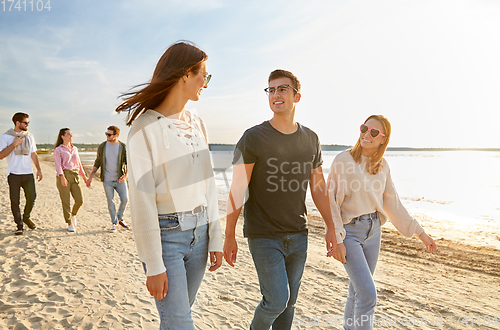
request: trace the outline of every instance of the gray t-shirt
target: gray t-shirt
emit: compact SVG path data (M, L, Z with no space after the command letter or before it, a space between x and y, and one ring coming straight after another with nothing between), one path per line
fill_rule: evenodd
M120 143L113 145L107 142L105 148L105 156L104 181L118 181L118 156Z

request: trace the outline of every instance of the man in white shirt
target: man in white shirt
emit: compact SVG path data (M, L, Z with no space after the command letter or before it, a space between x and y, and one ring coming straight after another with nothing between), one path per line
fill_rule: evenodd
M11 204L11 208L17 228L15 235L22 235L24 230L23 222L32 230L36 229L36 226L29 217L36 198L35 183L31 162L32 160L37 170L36 175L38 182L43 178L36 150L36 146L34 136L27 132L29 123L29 115L24 113L16 113L12 118L15 127L9 130L0 136L0 159L6 158L8 166L8 180ZM20 189L23 188L25 196L26 202L23 214L21 217L20 204Z

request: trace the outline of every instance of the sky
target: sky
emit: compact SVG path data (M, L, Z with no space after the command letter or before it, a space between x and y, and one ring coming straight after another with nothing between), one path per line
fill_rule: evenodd
M13 127L11 117L16 111L30 114L30 131L39 143L54 143L60 128L71 127L75 143L96 143L104 141L107 126L116 125L122 129L120 140L127 141L126 114L117 114L113 111L120 102L119 96L134 86L149 82L157 61L170 45L179 40L190 40L208 53L208 70L213 76L208 88L204 90L198 102L188 102L187 108L196 110L205 121L211 143L236 143L245 130L273 117L264 90L270 72L278 68L292 71L302 83L302 97L296 108L296 120L315 131L323 144L354 144L359 136L359 126L370 114L384 114L392 123L391 147L449 147L462 148L479 147L500 148L496 124L500 119L500 2L492 0L381 0L377 1L315 0L264 1L184 0L103 1L93 0L66 1L60 0L49 0L34 0L43 11L19 1L1 0L0 5L0 133Z

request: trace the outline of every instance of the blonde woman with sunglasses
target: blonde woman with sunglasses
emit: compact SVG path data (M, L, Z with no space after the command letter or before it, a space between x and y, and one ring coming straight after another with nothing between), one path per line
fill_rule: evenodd
M411 217L400 201L392 180L389 165L383 157L391 136L391 126L387 118L381 115L372 115L361 125L359 139L353 148L340 153L333 161L327 184L337 241L337 249L332 255L343 264L350 278L348 293L344 314L344 329L349 330L373 329L373 317L376 304L376 291L373 275L379 255L381 238L381 226L389 219L402 234L409 237L417 235L425 245L427 252L434 253L437 249L436 244L415 219Z

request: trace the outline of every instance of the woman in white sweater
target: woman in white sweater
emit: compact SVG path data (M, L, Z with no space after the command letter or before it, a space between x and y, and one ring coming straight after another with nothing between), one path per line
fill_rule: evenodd
M426 233L416 220L411 217L400 201L391 178L389 165L383 157L390 138L391 128L389 121L382 115L372 115L360 126L360 136L354 147L337 155L332 164L328 180L328 189L338 245L333 257L343 263L350 279L347 299L344 314L344 329L373 329L373 318L376 301L376 288L372 278L379 255L381 238L381 226L389 219L400 232L409 237L417 235L425 245L427 252L435 252L437 248L435 243Z
M208 253L210 257L210 271L218 270L222 261L222 237L219 220L217 193L212 168L205 127L200 117L184 108L188 100L197 101L202 90L206 88L211 76L207 74L206 53L188 42L179 42L169 47L158 62L151 81L139 90L125 94L126 100L116 108L116 112L129 111L127 124L131 126L127 147L132 225L139 256L144 265L147 277L146 284L148 291L155 299L161 321L160 329L194 329L191 313L191 308L205 272Z

